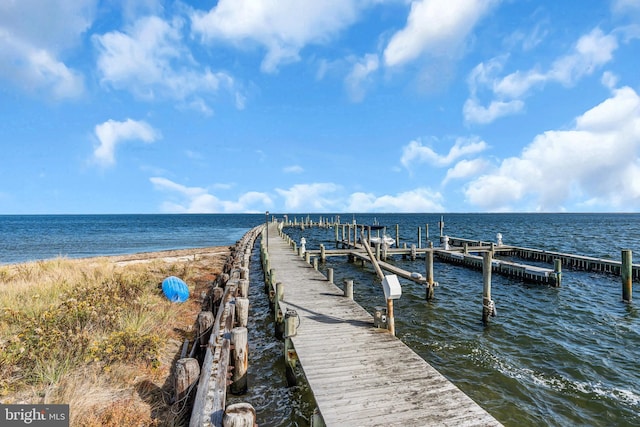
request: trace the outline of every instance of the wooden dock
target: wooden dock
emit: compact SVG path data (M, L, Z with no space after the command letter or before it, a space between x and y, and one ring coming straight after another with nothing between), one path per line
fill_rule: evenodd
M268 256L270 266L283 291L281 308L298 317L299 321L295 335L289 337L295 349L295 356L299 362L317 403L319 411L326 426L421 426L438 425L497 426L502 425L418 355L385 329L374 328L372 316L352 300L344 296L343 291L328 281L326 277L292 250L291 246L282 238L275 223L270 223L267 234ZM380 289L381 301L385 298Z

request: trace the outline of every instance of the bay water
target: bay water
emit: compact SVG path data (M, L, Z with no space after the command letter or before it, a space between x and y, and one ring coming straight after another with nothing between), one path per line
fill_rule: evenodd
M424 287L401 279L403 297L394 304L397 336L506 426L527 425L573 426L640 425L640 313L636 302L622 303L620 276L564 269L561 288L532 284L493 274L492 293L499 314L486 326L482 324L482 272L435 261L434 274L438 284L433 301L426 301ZM263 214L231 215L146 215L0 216L0 263L13 263L61 256L82 257L233 244L249 229L266 221ZM621 249L629 249L640 255L640 214L444 214L445 235L493 242L501 232L505 244L619 260ZM286 388L281 343L273 339L273 325L261 284L262 276L256 247L251 267L250 394L235 399L250 402L257 408L260 426L305 425L313 407L313 395L303 381L297 387ZM416 244L420 226L422 247L427 244L425 225L429 224L429 240L438 245L440 214L341 214L341 221L387 225L387 233L395 238L395 224L399 225L401 243ZM385 304L380 283L370 265L364 267L348 263L345 257L335 257L320 265L320 269L334 268L334 282L340 286L344 280L354 280L355 300L369 311ZM296 242L305 237L308 249L334 248L334 229L289 227L285 230ZM412 262L398 257L389 261L409 271L425 273L424 257ZM317 221L320 215L304 215L297 218ZM336 218L335 214L322 214L324 218Z

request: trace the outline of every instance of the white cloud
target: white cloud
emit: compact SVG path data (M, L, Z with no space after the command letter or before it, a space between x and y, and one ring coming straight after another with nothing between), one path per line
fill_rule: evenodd
M416 0L411 3L411 8L405 28L394 34L384 51L384 58L386 66L399 66L416 59L426 53L438 56L455 54L464 40L478 22L496 2L491 0L460 0L453 2L447 2L439 0Z
M595 28L589 33L581 37L576 43L572 52L555 60L547 71L541 71L539 65L527 71L518 70L500 78L496 75L502 71L507 57L494 58L486 63L481 63L473 69L468 78L470 97L464 104L463 111L466 122L486 124L506 115L510 115L520 112L524 107L524 103L520 98L526 97L533 88L551 82L559 83L565 86L571 86L585 76L591 74L603 65L611 61L614 52L618 46L616 37L612 34L605 35L599 28ZM478 99L481 88L487 88L495 98L490 102L488 107L482 106Z
M265 207L269 209L272 205L272 200L267 194L253 191L242 194L237 201L229 201L221 200L206 189L201 187L188 187L174 182L168 179L161 177L153 177L149 179L157 190L177 195L179 201L167 201L163 203L162 208L164 212L171 213L240 213L263 212Z
M94 160L99 164L103 166L110 166L115 164L115 150L117 145L127 141L139 140L149 144L160 138L160 133L144 121L135 121L130 118L123 122L109 120L95 127L95 134L100 144L94 149Z
M379 68L379 60L377 54L367 54L361 59L355 62L350 73L345 77L345 84L351 100L355 102L359 102L363 100L366 92L367 85L371 83L370 75Z
M494 100L486 107L480 104L476 98L470 98L465 101L463 108L463 114L466 121L482 124L490 123L500 117L516 114L524 109L524 102L520 100L502 101L498 101Z
M261 65L262 71L273 72L282 64L298 61L300 52L307 44L323 44L334 38L357 19L359 8L367 3L359 0L329 0L306 2L295 0L264 0L253 2L230 0L219 0L217 5L207 12L197 11L192 14L192 31L201 37L204 42L211 43L217 40L223 40L233 44L243 44L247 42L264 47L267 51Z
M483 159L474 159L472 160L462 160L447 171L445 178L442 183L442 185L446 185L451 180L468 178L475 176L488 169L489 163Z
M640 206L640 187L637 180L640 175L640 96L630 87L614 90L611 97L577 118L573 129L561 131L549 131L537 136L522 152L520 156L504 159L496 170L469 183L465 191L467 199L473 205L492 211L521 209L547 211L576 209L579 205L574 200L583 199L588 200L587 205L604 210L637 210Z
M291 166L285 167L283 170L283 172L287 173L291 173L296 174L304 172L304 170L301 166L297 165L293 165Z
M420 140L412 141L402 149L401 163L405 168L410 169L411 165L415 163L428 163L440 167L449 165L458 159L462 157L479 153L487 149L488 145L485 142L474 137L475 138L457 138L454 144L446 155L440 155L430 147L423 145Z
M55 99L76 98L84 93L84 77L64 63L64 57L67 51L80 43L82 35L90 26L94 18L97 0L53 0L45 2L34 0L0 2L0 77L8 80L23 90L42 93Z
M156 16L149 16L139 20L125 32L116 31L93 37L94 43L99 53L97 64L102 83L116 88L130 91L139 98L149 100L164 98L182 101L186 107L200 111L207 115L212 113L204 97L213 95L223 88L233 92L235 83L232 77L222 72L213 72L208 68L200 68L183 42L181 32L183 24L181 20L176 18L169 23Z
M409 191L400 193L396 195L390 195L376 196L371 193L358 192L351 195L345 212L391 212L402 213L425 212L439 212L445 210L442 204L442 195L438 192L434 192L428 189L423 188L420 188Z
M341 189L338 185L331 183L315 183L311 184L297 184L291 187L287 190L281 189L276 189L277 193L284 198L284 206L286 210L296 212L327 212L334 211L339 208L335 194Z
M612 9L614 13L620 15L631 14L635 14L636 16L640 16L640 1L636 0L612 0Z

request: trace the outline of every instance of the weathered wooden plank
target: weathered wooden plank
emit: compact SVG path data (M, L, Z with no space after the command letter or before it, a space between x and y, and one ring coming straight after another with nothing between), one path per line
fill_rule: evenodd
M275 228L269 239L269 260L284 288L283 305L296 311L301 320L296 335L291 338L301 365L327 426L357 425L362 426L383 425L387 426L436 425L500 425L497 421L398 339L384 330L374 328L372 316L352 300L343 297L341 289L326 280L323 275L297 255L293 254L288 244L278 236ZM381 306L384 297L381 290Z

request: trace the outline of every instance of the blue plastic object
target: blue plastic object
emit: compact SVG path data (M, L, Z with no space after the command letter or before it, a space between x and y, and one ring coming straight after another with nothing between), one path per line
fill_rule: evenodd
M183 302L187 300L189 296L189 290L187 284L182 280L174 276L170 276L163 280L162 285L162 290L164 295L172 302Z

